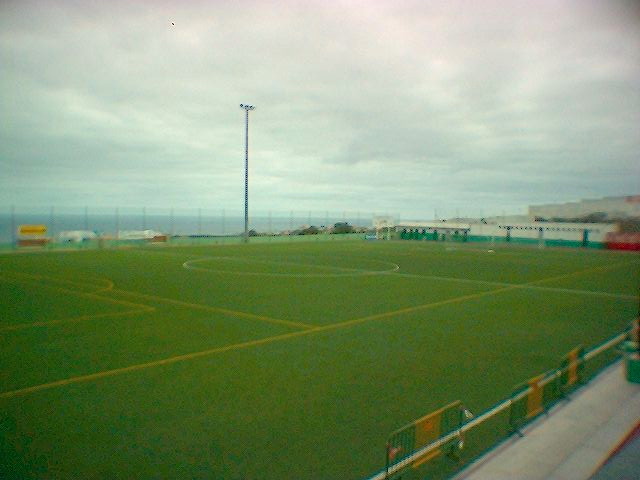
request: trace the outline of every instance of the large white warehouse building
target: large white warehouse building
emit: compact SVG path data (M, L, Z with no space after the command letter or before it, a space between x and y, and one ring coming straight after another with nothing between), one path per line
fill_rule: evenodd
M547 219L556 218L570 218L568 219L583 217L592 214L603 213L609 219L640 218L640 195L635 195L631 196L607 197L599 199L585 199L575 202L571 202L556 204L533 205L529 206L528 213L531 218L543 218Z

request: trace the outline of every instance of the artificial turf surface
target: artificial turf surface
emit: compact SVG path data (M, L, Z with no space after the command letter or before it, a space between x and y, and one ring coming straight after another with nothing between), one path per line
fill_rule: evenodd
M457 398L477 413L509 395L514 385L558 365L561 357L579 343L589 347L624 329L637 314L640 260L637 254L602 251L512 248L494 249L479 244L447 245L418 242L357 242L353 241L32 253L0 255L0 478L79 478L360 479L384 467L385 438L395 429Z

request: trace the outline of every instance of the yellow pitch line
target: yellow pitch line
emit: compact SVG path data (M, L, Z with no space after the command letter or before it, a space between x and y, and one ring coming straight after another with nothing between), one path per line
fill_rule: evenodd
M114 282L108 279L104 279L110 284L103 289L93 292L80 292L50 285L45 285L45 287L51 289L86 297L99 299L114 303L146 309L153 312L155 308L145 305L97 295L97 293L102 293L108 291L135 296L168 303L199 309L216 313L222 313L232 316L248 318L274 324L279 324L297 328L312 329L316 326L303 323L273 318L265 316L194 303L177 300L153 295L145 294L118 289L114 289ZM23 274L15 272L6 272L16 275L29 277L46 280L50 279L56 281L52 277L48 277L40 275L27 274ZM63 281L73 285L84 286L83 284L67 280ZM27 282L32 279L21 280Z
M202 304L188 302L154 295L146 294L118 289L114 289L113 293L120 293L156 301L169 303L173 304L217 313L221 313L233 316L253 319L275 324L280 324L298 328L311 329L317 328L316 326L299 322L273 318L261 315L238 311Z
M329 330L335 328L340 328L365 322L418 311L439 307L445 305L462 302L490 295L492 295L519 288L518 286L510 286L478 293L470 294L430 303L401 309L349 320L321 327L318 329L325 330Z
M420 305L363 317L321 327L319 329L324 330L328 330L332 328L338 328L364 322L417 311L429 309L449 304L456 303L513 290L520 289L526 286L538 283L555 280L579 274L588 273L595 270L608 269L615 268L621 264L615 265L601 266L579 271L538 280L521 284L515 284L492 290L465 295L431 303Z
M525 284L518 284L475 294L471 294L431 303L368 316L328 325L247 342L239 343L167 358L151 362L133 365L126 367L99 372L92 374L74 377L21 389L0 393L0 398L11 398L39 391L66 385L85 382L120 374L178 362L200 357L267 344L315 333L332 330L370 321L440 306L455 303L517 289ZM615 266L602 266L538 280L530 283L537 283L588 272L596 269L615 268Z
M583 274L590 273L601 270L609 270L628 265L628 262L619 262L619 263L608 265L603 265L589 268L569 273L533 281L522 284L517 285L522 286L534 285L540 283L562 279Z
M555 276L520 284L515 284L492 290L460 296L444 300L382 313L345 321L321 327L315 330L328 330L334 328L339 328L364 322L417 311L429 309L449 304L456 303L513 290L520 289L526 286L544 282L556 280L580 274L589 273L596 270L603 270L616 268L624 264L618 264L595 267L583 270Z
M433 303L370 316L329 325L289 333L246 342L239 343L167 358L159 360L101 372L75 377L16 390L0 393L0 398L10 398L56 387L72 384L85 382L129 372L175 363L200 357L272 343L313 333L331 330L369 321L427 308L431 308L451 303L459 302L489 294L511 289L515 287L506 287L497 290L462 296L447 300Z
M0 393L0 398L10 398L56 387L72 384L85 382L107 377L158 366L165 365L219 353L246 348L273 342L307 334L313 330L303 330L272 337L219 347L211 349L167 358L155 361L133 365L126 367L99 372L92 374L74 377L12 391Z
M44 287L53 290L59 291L65 293L104 301L127 306L136 308L137 309L146 309L149 311L153 311L156 309L147 305L116 299L110 297L98 295L97 293L107 291L102 289L95 292L81 292L62 287L44 284ZM0 278L0 281L11 282L19 282L28 283L33 281L33 279L12 279ZM115 291L111 288L109 288L110 291Z
M0 328L0 331L14 331L28 328L78 322L91 319L115 316L131 315L139 313L144 313L156 311L154 307L101 296L96 294L112 290L115 284L109 279L103 279L108 284L104 287L94 292L81 292L62 287L46 284L44 287L69 294L101 300L135 308L133 310L129 310L122 312L117 312L89 314L67 319L54 320L48 321L42 321L12 325ZM86 286L86 284L63 279L58 279L41 275L29 274L7 271L7 273L28 278L24 279L16 279L12 281L29 283L39 279L79 286ZM0 278L0 281L4 280L11 283L12 279Z
M89 283L84 283L76 282L71 280L58 278L37 274L30 274L19 272L5 271L3 272L11 275L34 278L35 279L46 280L51 282L66 283L82 287L90 286L93 287L97 287L99 286ZM90 293L96 293L111 290L114 286L114 282L109 279L97 279L95 280L105 282L108 284L106 286L98 288L98 290Z
M72 318L46 321L41 321L29 323L21 323L0 328L0 331L14 331L28 328L45 326L79 322L99 318L133 315L139 313L147 313L156 310L150 307L148 309L132 310L121 312L90 314Z

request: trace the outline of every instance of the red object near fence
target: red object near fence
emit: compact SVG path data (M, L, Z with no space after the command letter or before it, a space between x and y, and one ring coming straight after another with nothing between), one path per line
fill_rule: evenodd
M637 233L608 233L606 236L605 241L607 249L624 250L640 251L640 233L636 232Z

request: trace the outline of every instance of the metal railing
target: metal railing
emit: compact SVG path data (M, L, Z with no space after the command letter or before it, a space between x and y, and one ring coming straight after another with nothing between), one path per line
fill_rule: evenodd
M631 326L600 344L587 351L581 350L582 354L572 362L567 362L559 368L548 371L530 380L525 388L518 386L510 397L501 401L475 417L463 423L460 428L444 434L440 438L391 464L387 460L387 466L380 472L368 478L368 480L383 480L395 478L409 479L414 478L449 478L462 470L483 455L514 434L521 434L520 429L564 399L574 390L587 383L607 366L620 358L620 351L616 348L629 337L638 334L638 321L634 320ZM455 458L432 454L452 442L458 442L459 451ZM563 379L571 368L580 372L576 381L570 383ZM533 393L540 393L540 397L526 404L525 409L519 408L519 413L514 417L514 409L523 402L530 400ZM408 468L416 465L420 467L420 471ZM580 351L578 347L570 352ZM425 462L420 460L425 458L430 461Z

